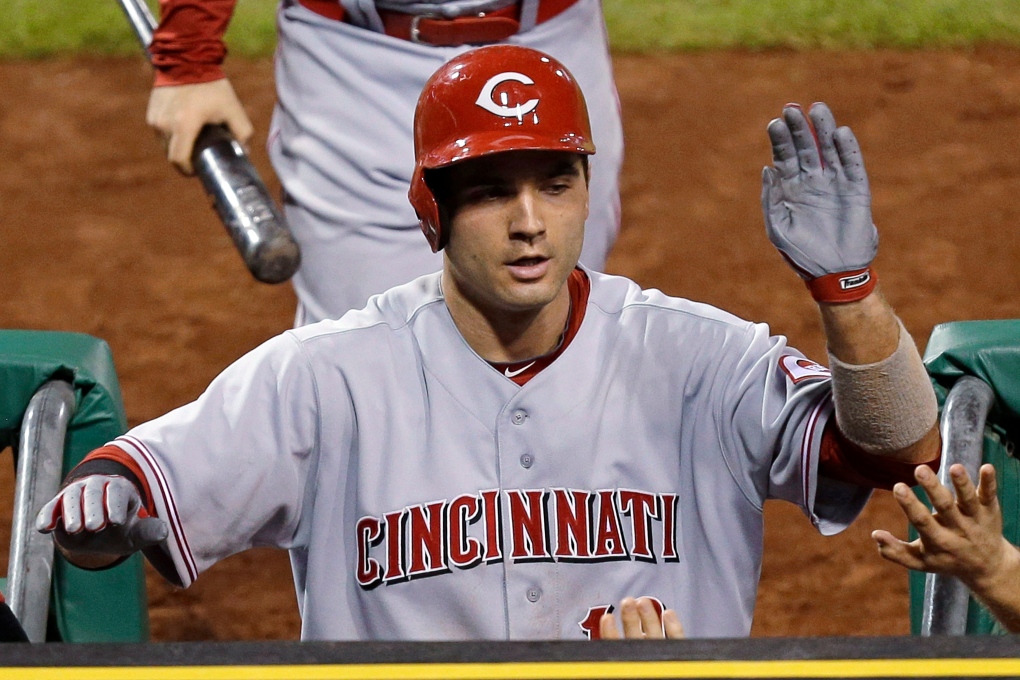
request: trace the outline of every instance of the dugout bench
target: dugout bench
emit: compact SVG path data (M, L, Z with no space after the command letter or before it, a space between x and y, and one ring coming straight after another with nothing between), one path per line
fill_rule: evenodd
M120 389L108 344L99 339L79 333L7 330L0 332L0 452L10 446L16 462L14 503L7 579L0 579L0 589L32 642L52 641L83 642L143 642L148 640L148 613L142 557L138 554L113 569L101 571L80 570L55 553L51 538L34 531L34 515L55 494L62 479L87 453L122 434L127 427Z

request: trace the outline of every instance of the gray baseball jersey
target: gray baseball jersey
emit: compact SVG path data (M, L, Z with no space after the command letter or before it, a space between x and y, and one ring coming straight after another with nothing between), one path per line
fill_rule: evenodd
M169 551L184 586L219 559L254 545L270 545L290 549L306 639L580 639L598 629L598 615L625 596L649 596L676 610L689 636L744 636L750 629L762 553L764 500L777 497L798 504L823 533L835 533L851 522L868 498L869 490L816 477L821 432L832 413L828 373L786 345L785 338L714 308L642 289L625 278L590 273L591 290L581 327L559 358L521 388L472 351L458 332L445 304L437 273L372 298L367 309L283 334L251 352L224 371L198 400L133 430L114 442L138 462L153 492L157 514L170 523Z
M412 123L416 101L427 79L447 61L472 47L445 48L417 44L343 22L327 19L290 0L281 3L276 64L277 103L268 143L269 154L287 196L284 206L286 218L302 248L302 267L293 280L300 301L296 325L339 316L350 309L363 308L369 296L442 268L442 257L430 251L406 196L413 169ZM597 153L592 159L591 205L581 262L601 271L618 232L620 213L618 177L622 162L623 138L619 107L599 0L580 0L562 13L506 41L544 51L565 64L582 88L588 105ZM343 2L352 16L375 13L371 2Z

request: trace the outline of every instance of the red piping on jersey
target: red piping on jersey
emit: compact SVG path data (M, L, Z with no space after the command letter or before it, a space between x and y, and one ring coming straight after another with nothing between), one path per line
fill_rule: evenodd
M194 562L172 494L160 468L156 465L154 457L142 441L136 438L125 435L114 440L131 446L142 457L153 472L159 486L161 494L167 507L169 523L174 534L175 540L182 556L191 581L197 578L197 567Z
M824 395L819 401L812 411L809 417L802 445L803 494L804 506L805 510L812 511L809 494L811 446L817 424L824 406L830 402L830 395Z

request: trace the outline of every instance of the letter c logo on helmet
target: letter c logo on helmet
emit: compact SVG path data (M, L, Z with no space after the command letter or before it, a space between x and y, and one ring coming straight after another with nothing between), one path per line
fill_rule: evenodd
M494 76L487 81L481 91L475 103L482 108L498 116L506 118L515 118L519 120L538 106L539 99L535 98L514 106L508 106L508 98L505 91L502 95L500 104L496 103L493 97L494 90L501 84L510 81L514 81L529 86L534 85L534 81L529 77L523 74L515 72L505 72Z

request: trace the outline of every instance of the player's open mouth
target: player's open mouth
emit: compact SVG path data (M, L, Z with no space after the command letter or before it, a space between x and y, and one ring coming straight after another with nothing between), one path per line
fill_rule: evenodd
M533 257L522 257L508 263L507 265L512 275L519 280L535 280L544 276L548 270L549 262L549 258L538 256Z

